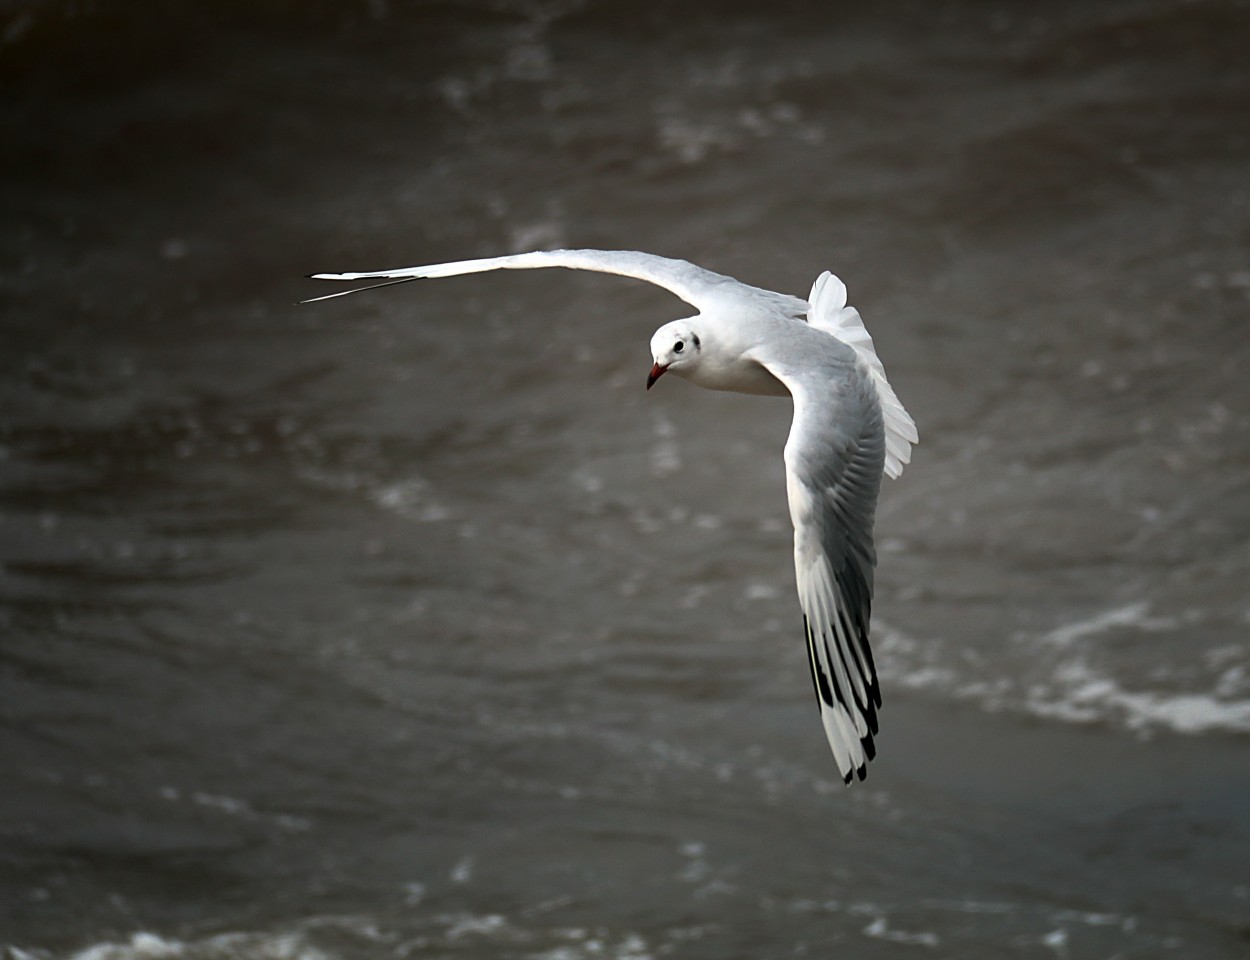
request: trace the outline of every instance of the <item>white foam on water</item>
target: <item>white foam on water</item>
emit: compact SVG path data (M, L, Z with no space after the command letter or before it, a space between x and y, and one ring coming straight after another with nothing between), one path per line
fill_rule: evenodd
M474 868L474 858L470 855L466 855L457 862L450 873L450 878L453 883L462 885L469 883L472 879Z
M1026 702L1027 711L1038 716L1081 723L1112 719L1138 732L1160 727L1184 734L1199 734L1211 732L1250 732L1250 700L1223 700L1211 694L1199 693L1162 694L1127 690L1115 680L1092 669L1083 658L1078 657L1065 662L1056 672L1057 687L1053 690L1034 689Z
M1130 627L1145 630L1165 629L1175 625L1175 621L1165 618L1153 618L1149 616L1149 603L1137 602L1108 610L1054 629L1039 638L1043 643L1066 647L1079 640L1100 635L1116 628Z
M878 916L862 930L863 934L871 938L892 942L930 947L938 947L940 940L937 934L925 931L919 932L908 932L891 928L884 916Z
M378 508L406 519L422 523L435 523L453 519L454 512L435 491L433 485L423 477L414 475L405 479L387 482L367 471L362 470L329 468L313 463L296 464L295 474L303 482L313 487L341 494L361 496Z
M546 960L650 960L662 954L671 954L678 945L703 937L711 928L677 928L663 936L664 944L654 950L641 932L600 928L564 927L544 928L521 925L500 914L460 912L415 918L416 929L384 929L375 919L355 916L312 918L287 929L251 932L231 932L186 940L140 930L123 939L98 943L64 954L39 949L0 944L0 955L20 960L249 960L333 960L356 956L397 957L456 951L457 955L469 945L524 950L524 956Z
M246 957L250 960L334 960L333 956L311 943L302 931L276 933L225 933L194 941L166 938L150 932L141 931L132 934L128 940L95 944L69 955L68 960L230 960L237 957ZM25 955L42 960L52 955L39 952Z
M100 944L89 947L73 955L72 960L121 960L126 959L175 957L183 955L186 946L180 941L168 940L147 932L134 933L127 944Z
M186 795L179 788L172 786L165 786L156 791L162 800L173 803L181 802L185 799L197 806L228 816L252 822L268 822L276 825L285 831L296 833L307 831L313 827L312 822L306 818L290 814L257 812L246 800L233 797L201 791L196 791Z
M1047 947L1054 950L1061 955L1066 955L1068 940L1068 934L1065 929L1061 928L1050 932L1042 938L1042 944Z
M1078 724L1107 723L1140 733L1162 730L1189 735L1216 733L1250 733L1250 699L1247 695L1246 666L1231 662L1246 655L1244 648L1220 648L1200 659L1206 668L1192 684L1210 682L1206 689L1150 689L1151 682L1172 680L1163 664L1157 673L1132 683L1117 676L1112 667L1094 663L1099 637L1128 630L1154 633L1179 627L1178 619L1152 615L1148 602L1121 605L1057 627L1033 639L1022 637L1000 659L977 655L941 638L915 639L881 621L874 621L874 646L879 672L887 685L940 694L955 700L976 703L988 712L1015 711L1050 720ZM1028 671L1030 680L1017 679Z
M861 935L870 939L932 949L942 947L957 954L961 936L968 930L968 923L960 917L976 917L975 925L983 936L993 937L995 930L1016 942L1066 948L1073 938L1086 943L1093 931L1101 931L1101 942L1110 945L1157 945L1160 941L1155 934L1142 931L1134 915L1047 908L1034 903L968 898L939 898L904 904L873 901L795 900L786 905L788 911L797 914L837 914L856 926L867 918L867 923L859 928Z
M448 940L453 941L459 940L467 936L489 937L507 929L508 925L506 918L498 914L492 914L481 916L467 916L457 921L447 930L445 935Z
M448 520L452 515L451 511L433 496L431 484L423 478L415 477L406 480L380 486L370 492L370 498L376 504L386 510L396 513L404 518L426 523Z

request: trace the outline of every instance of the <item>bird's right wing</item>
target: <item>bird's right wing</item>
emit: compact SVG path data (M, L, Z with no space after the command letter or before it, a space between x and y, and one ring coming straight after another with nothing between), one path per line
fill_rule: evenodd
M532 269L558 267L614 274L646 281L666 289L700 310L735 290L739 296L744 290L774 297L778 295L744 285L730 277L715 273L685 261L636 251L579 250L539 251L496 257L377 271L313 275L314 279L346 281L368 279L385 279L393 283L422 278L444 277L506 269ZM308 302L341 296L371 288L365 287L314 298Z
M793 422L784 453L789 506L795 533L794 549L797 587L804 620L809 663L824 730L843 778L849 783L854 775L864 778L867 761L873 758L880 690L868 639L875 561L873 524L886 453L880 403L871 383L848 350L832 345L827 357L811 352L803 363L764 359L762 364L788 388L794 400Z

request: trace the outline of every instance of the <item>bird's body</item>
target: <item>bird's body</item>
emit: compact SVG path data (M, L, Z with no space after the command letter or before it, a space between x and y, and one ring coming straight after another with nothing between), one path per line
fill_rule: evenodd
M896 398L857 311L846 306L846 287L828 272L819 276L807 300L750 286L682 261L631 251L560 250L374 272L315 275L321 279L347 280L385 278L391 283L503 269L563 267L623 275L660 285L699 309L695 316L666 323L652 337L653 366L646 386L668 372L708 389L794 398L794 418L785 450L788 501L795 532L795 570L813 681L825 731L843 779L863 778L867 760L873 758L880 690L868 642L875 553L871 534L882 475L897 476L910 458L910 445L918 441L914 423Z

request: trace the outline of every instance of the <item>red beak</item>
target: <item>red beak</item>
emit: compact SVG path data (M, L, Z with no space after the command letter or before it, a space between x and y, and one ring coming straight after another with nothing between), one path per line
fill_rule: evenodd
M656 362L653 366L647 378L646 385L648 391L659 378L668 369L667 365L662 365Z

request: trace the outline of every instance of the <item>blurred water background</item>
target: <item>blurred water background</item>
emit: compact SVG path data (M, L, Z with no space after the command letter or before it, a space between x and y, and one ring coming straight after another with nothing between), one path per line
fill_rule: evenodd
M1232 0L847 4L550 0L130 4L50 1L0 3L0 304L0 951L15 959L338 958L1247 957L1250 940L1250 5ZM544 270L433 281L310 306L312 271L379 268L559 246L634 248L687 258L753 284L803 295L824 268L843 276L923 437L911 468L881 496L874 643L885 699L878 756L865 783L843 789L818 725L795 602L781 458L790 403L707 393L675 380L644 393L650 332L687 309L661 290L619 278Z

